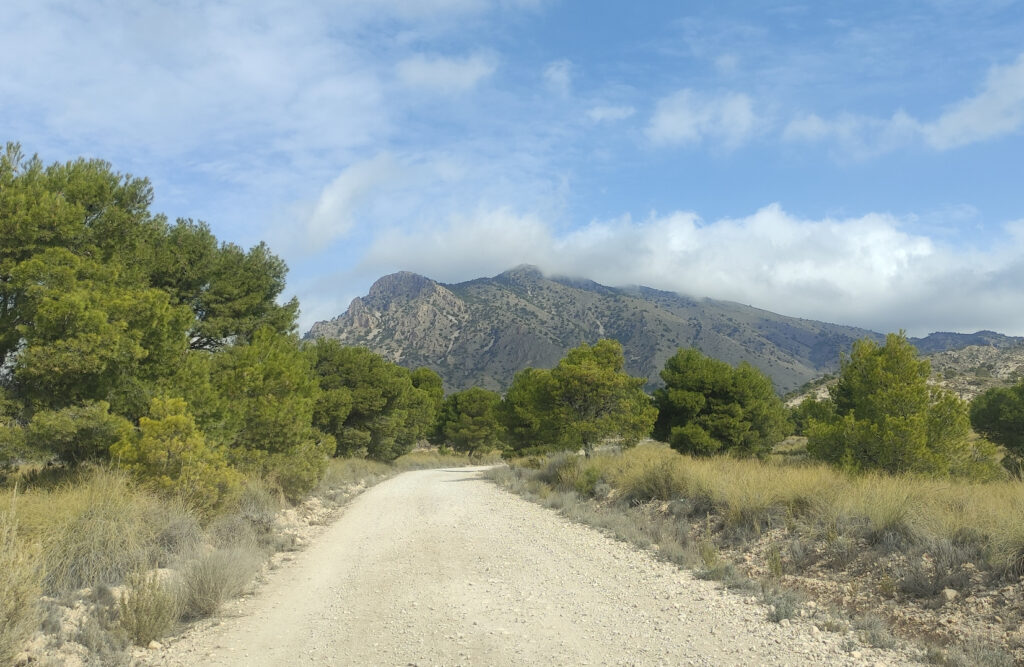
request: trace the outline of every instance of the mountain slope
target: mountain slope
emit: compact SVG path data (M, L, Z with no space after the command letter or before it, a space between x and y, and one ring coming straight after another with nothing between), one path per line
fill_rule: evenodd
M839 353L860 337L882 338L869 330L783 316L732 302L698 299L643 287L613 288L582 280L546 277L533 267L522 266L493 277L446 285L412 273L402 272L383 277L374 284L366 297L355 298L346 312L333 320L315 323L306 338L329 337L350 345L364 345L406 367L428 366L441 374L449 391L475 385L500 390L507 386L515 372L526 367L551 367L573 346L607 337L619 340L624 346L628 371L657 385L664 361L680 347L695 346L706 354L733 363L746 360L769 374L780 392L788 391L823 373L837 368Z

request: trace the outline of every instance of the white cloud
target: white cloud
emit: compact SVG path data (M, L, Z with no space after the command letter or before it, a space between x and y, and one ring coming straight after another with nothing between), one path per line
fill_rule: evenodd
M988 74L982 91L976 96L961 101L951 107L937 119L924 127L923 131L926 142L938 151L954 148L1014 132L1024 125L1024 53L1013 64L993 67Z
M1015 332L1024 331L1024 296L1017 287L1024 278L1024 264L1019 251L1005 248L983 253L953 249L923 235L908 232L902 219L879 213L841 219L799 219L773 203L744 218L705 221L693 212L677 212L636 221L629 217L595 222L581 229L563 233L537 216L500 208L452 218L440 226L392 229L377 236L360 269L366 276L405 268L448 282L492 275L521 263L534 263L549 273L590 278L609 285L640 284L689 294L737 301L785 314L892 331L905 328L914 336L937 330L973 330L985 328ZM1022 234L1024 223L1009 223L1007 233Z
M599 122L623 120L632 116L636 111L634 107L630 106L602 106L594 106L587 111L587 115L590 120L594 122Z
M887 119L863 115L842 114L833 119L824 119L815 114L804 115L789 122L783 132L782 140L807 142L834 141L845 154L858 159L873 157L920 141L939 152L1017 132L1024 124L1024 53L1013 64L993 67L988 74L981 92L975 96L955 103L934 121L924 122L900 110Z
M389 155L383 154L372 159L349 166L324 188L305 223L304 241L312 248L320 249L325 245L348 234L357 221L357 216L359 209L372 202L382 188L394 185L403 168Z
M694 145L706 140L717 143L727 149L735 149L750 139L757 131L762 122L754 111L751 97L740 93L726 93L719 95L708 95L689 89L683 89L659 101L646 131L648 138L657 145Z
M454 58L432 55L419 54L399 62L396 67L397 76L403 84L411 88L424 89L440 93L455 93L464 92L471 89L484 79L493 74L497 66L493 56L478 53L464 58Z
M843 153L857 159L865 159L889 152L912 143L920 136L921 124L903 111L897 111L892 117L885 119L849 114L843 114L832 120L825 120L815 114L811 114L792 120L785 128L782 135L784 141L816 142L830 140L837 144Z
M564 97L568 95L571 89L572 81L572 63L568 60L563 59L548 64L543 73L544 80L548 88L560 95Z

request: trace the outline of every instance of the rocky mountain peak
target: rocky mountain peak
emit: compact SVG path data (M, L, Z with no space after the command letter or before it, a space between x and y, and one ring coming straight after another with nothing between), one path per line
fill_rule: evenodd
M408 271L401 271L380 277L369 289L368 299L389 301L393 300L412 300L418 298L425 292L431 291L437 286L436 282L424 276Z
M534 283L543 280L545 277L541 270L537 266L528 264L522 264L500 274L494 278L495 281L507 283Z

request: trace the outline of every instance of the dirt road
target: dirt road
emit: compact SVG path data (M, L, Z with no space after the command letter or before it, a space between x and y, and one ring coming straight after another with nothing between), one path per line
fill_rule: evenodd
M365 492L305 551L273 573L255 595L232 605L219 625L195 629L145 657L150 665L579 665L583 664L760 665L896 665L904 661L895 654L850 645L851 637L813 630L808 622L784 627L765 620L765 608L720 590L644 553L496 488L472 468L404 473Z

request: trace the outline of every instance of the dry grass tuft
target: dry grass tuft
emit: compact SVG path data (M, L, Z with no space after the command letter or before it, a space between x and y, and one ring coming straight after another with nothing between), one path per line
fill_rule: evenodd
M44 588L50 594L60 594L90 586L119 583L129 574L154 561L162 522L155 520L164 514L168 505L133 485L124 474L97 468L85 473L77 483L66 483L51 492L31 491L24 496L21 503L21 515L25 532L41 545L41 557L45 571Z
M150 641L158 639L169 633L180 618L182 608L178 586L160 577L157 571L149 573L134 573L128 577L127 587L118 603L121 627L131 641L140 646L146 646Z
M194 559L187 563L181 575L181 599L183 616L188 619L202 618L216 613L224 602L242 593L252 580L262 563L262 555L255 547L233 546L213 550Z
M38 626L40 620L38 602L41 590L41 575L38 556L35 549L26 544L17 533L16 518L12 507L12 511L0 511L0 663L13 662L13 658Z

